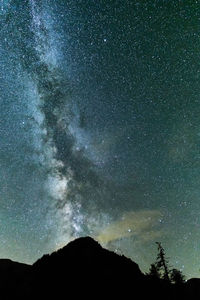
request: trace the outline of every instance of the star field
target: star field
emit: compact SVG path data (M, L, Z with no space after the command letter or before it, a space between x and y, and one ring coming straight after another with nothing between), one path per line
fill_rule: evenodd
M199 277L200 175L200 99L200 33L200 1L158 1L133 1L79 0L75 1L25 0L2 0L0 4L0 188L0 257L32 263L44 253L51 252L79 236L91 235L106 247L130 257L137 262L143 271L147 271L156 256L156 241L161 242L173 266L182 270L187 277Z

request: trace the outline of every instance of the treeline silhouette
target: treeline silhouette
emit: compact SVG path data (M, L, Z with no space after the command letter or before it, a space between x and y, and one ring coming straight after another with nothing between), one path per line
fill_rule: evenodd
M200 279L197 278L186 281L182 272L176 269L170 269L168 260L161 244L157 242L158 250L156 261L151 265L148 273L142 273L137 264L128 258L117 254L101 247L101 245L90 237L85 237L74 240L63 248L55 252L43 256L32 265L21 264L10 260L0 260L0 299L49 299L50 297L54 299L95 299L100 298L113 299L117 298L128 299L200 299Z
M169 282L173 283L177 285L183 284L185 281L185 275L179 270L175 268L170 269L169 266L169 261L166 257L165 251L160 242L156 242L156 243L158 246L158 252L157 257L155 262L151 264L149 272L149 273L146 274L149 275L153 277L154 278L159 278Z

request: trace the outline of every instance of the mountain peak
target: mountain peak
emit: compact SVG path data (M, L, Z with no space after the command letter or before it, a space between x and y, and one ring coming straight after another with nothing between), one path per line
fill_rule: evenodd
M64 247L49 255L45 255L40 259L34 263L33 267L39 270L48 268L49 272L54 269L55 270L63 270L66 268L72 272L73 272L74 268L80 269L85 271L89 268L94 271L94 268L97 273L105 272L102 269L110 271L116 270L118 273L118 270L131 272L139 276L143 275L139 268L137 264L130 259L124 256L119 255L102 247L99 243L92 238L88 236L84 237L81 237L72 241Z
M84 236L86 237L81 237L74 240L70 242L65 246L61 249L60 249L56 252L62 251L66 249L73 249L75 252L77 248L78 252L79 251L86 249L100 249L102 248L100 244L95 240L92 237L88 236Z
M145 299L152 298L157 300L161 298L164 299L195 299L197 290L199 294L199 279L194 279L185 284L178 286L173 285L169 282L146 275L141 272L137 264L128 258L117 254L104 248L96 241L90 237L81 237L71 242L61 249L49 255L45 255L31 266L28 266L7 260L0 260L0 266L1 274L0 278L1 284L1 293L3 299L13 299L20 296L20 299L27 299L30 295L35 299L52 297L57 299L61 299L66 291L75 298L85 298L90 299L107 297L112 299L121 296L122 299L129 299L131 292L133 296L140 295L139 299ZM5 265L5 269L3 271L3 265Z

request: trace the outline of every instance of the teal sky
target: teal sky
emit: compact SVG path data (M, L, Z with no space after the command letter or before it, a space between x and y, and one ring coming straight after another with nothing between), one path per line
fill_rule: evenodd
M199 277L200 245L200 66L200 1L175 0L135 1L78 0L74 1L27 0L23 1L12 0L1 4L0 33L0 220L0 256L32 263L44 253L53 251L79 236L90 235L97 239L106 247L128 256L138 263L142 270L147 270L156 257L156 241L161 242L173 267L181 269L187 277Z

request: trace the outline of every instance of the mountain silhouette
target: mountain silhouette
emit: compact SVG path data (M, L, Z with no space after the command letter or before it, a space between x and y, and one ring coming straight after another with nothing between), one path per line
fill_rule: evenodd
M185 284L176 285L161 279L151 276L143 274L136 263L130 259L103 248L98 242L89 237L83 237L77 239L55 252L43 256L32 265L21 264L7 259L0 260L0 291L1 299L47 299L50 297L57 299L76 299L83 298L90 299L103 298L140 299L199 299L200 291L200 279L190 279Z
M62 287L66 286L69 292L75 296L84 295L88 297L93 296L93 290L97 290L98 294L105 297L105 290L111 295L118 294L120 291L120 287L126 290L131 284L134 276L137 281L142 280L144 276L141 272L137 264L132 262L131 260L123 256L118 255L101 247L96 241L89 237L80 238L70 243L63 248L49 255L45 255L34 264L33 265L34 272L37 273L37 285L40 290L44 289L44 294L50 283L51 294L55 292L57 296L62 291ZM42 286L39 286L41 282L41 278L45 278L42 282Z
M9 259L0 259L0 295L6 299L6 297L11 295L13 294L17 294L19 290L19 287L22 288L25 281L26 276L29 276L31 270L31 266L26 264L15 262Z

